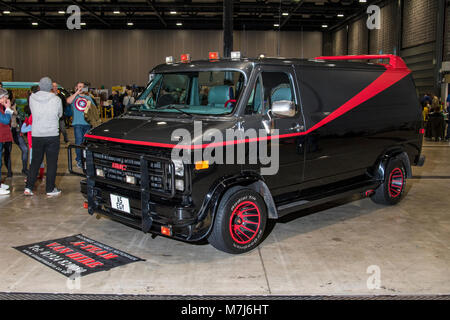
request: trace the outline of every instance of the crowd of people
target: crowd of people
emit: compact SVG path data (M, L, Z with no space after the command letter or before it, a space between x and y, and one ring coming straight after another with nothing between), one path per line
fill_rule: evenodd
M31 87L28 97L28 103L24 109L24 115L19 116L14 97L12 91L4 89L0 81L0 173L3 163L7 170L7 178L12 177L11 153L13 144L17 145L21 153L22 173L26 176L25 195L32 196L35 183L38 179L42 180L45 172L44 163L44 155L46 159L46 195L55 196L62 193L55 185L61 133L65 143L69 142L66 128L72 126L74 130L75 144L81 144L84 136L92 126L98 124L97 119L101 109L106 106L113 110L113 116L118 117L128 107L134 103L139 93L139 88L127 86L125 92L121 94L115 89L108 98L103 91L99 93L94 90L89 90L84 82L78 82L70 96L64 96L60 90L58 84L46 76L39 81L39 86ZM421 100L426 139L438 141L450 141L450 121L448 116L450 112L450 94L444 103L436 96L426 93ZM10 186L3 183L1 177L0 196L10 194ZM81 150L76 149L76 162L78 167L82 168L82 157ZM91 107L96 110L91 113L86 111ZM445 122L449 124L448 129Z
M46 196L56 196L62 193L55 185L60 145L60 137L62 133L65 143L69 142L66 129L69 122L74 127L75 144L81 144L84 135L91 127L91 119L85 111L89 108L96 106L94 101L86 90L83 82L77 83L73 94L66 98L59 89L57 84L47 77L39 80L39 85L31 88L28 98L28 103L24 109L24 118L19 117L12 91L5 90L0 82L0 157L7 168L7 177L12 177L11 162L11 151L13 142L19 146L22 154L22 172L26 177L24 195L29 196L34 195L33 191L36 181L42 178L46 169ZM2 183L0 189L0 195L6 195L10 193L10 186ZM77 165L81 168L81 153L77 152ZM46 160L46 167L44 170L44 156ZM0 159L0 173L2 164ZM68 118L72 121L67 122Z
M450 141L450 121L449 117L450 111L450 93L445 101L441 101L437 96L426 93L421 100L423 117L425 130L425 140L444 141Z

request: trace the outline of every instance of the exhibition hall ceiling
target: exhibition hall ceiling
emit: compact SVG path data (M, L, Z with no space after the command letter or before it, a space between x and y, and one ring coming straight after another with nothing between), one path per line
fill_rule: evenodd
M107 1L95 0L0 0L0 28L17 29L67 29L67 22L73 22L71 18L75 12L70 6L77 6L81 12L79 28L84 29L194 29L215 30L222 29L224 5L224 1L204 0L111 0ZM233 1L233 7L233 24L235 30L252 30L315 31L332 29L346 21L365 12L368 5L381 2L372 0L275 0Z

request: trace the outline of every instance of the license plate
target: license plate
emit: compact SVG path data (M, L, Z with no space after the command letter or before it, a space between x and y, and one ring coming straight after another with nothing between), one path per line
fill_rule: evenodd
M131 213L130 209L129 200L128 198L112 194L110 194L111 206L114 209L128 213Z

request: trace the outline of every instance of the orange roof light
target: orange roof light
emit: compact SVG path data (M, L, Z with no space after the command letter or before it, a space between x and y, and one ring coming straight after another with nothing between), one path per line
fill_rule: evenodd
M186 63L190 62L191 58L190 60L190 54L182 54L181 57L181 62Z
M219 53L217 52L209 52L209 60L218 60L219 58Z

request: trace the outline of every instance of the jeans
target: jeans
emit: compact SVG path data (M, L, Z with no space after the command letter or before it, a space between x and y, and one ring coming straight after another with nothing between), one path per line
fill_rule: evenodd
M64 138L64 142L66 142L66 144L69 140L68 139L67 131L65 125L64 119L62 118L61 117L59 121L60 133L62 133Z
M14 143L17 144L21 151L22 157L22 172L26 172L28 167L27 163L28 157L28 147L23 136L22 135L21 136L19 131L14 128L12 128L12 134Z
M3 152L4 150L3 157L4 163L7 169L7 176L10 177L12 176L11 160L12 142L4 142L3 145Z
M80 145L83 141L84 135L89 131L90 127L89 125L74 125L75 144L78 145ZM81 149L76 149L76 161L77 163L81 162L82 158L82 153Z
M44 154L46 157L47 166L46 189L47 193L52 191L55 187L55 183L60 145L59 135L55 137L32 137L32 159L29 172L27 179L26 188L32 190L36 181L39 169L44 158Z

